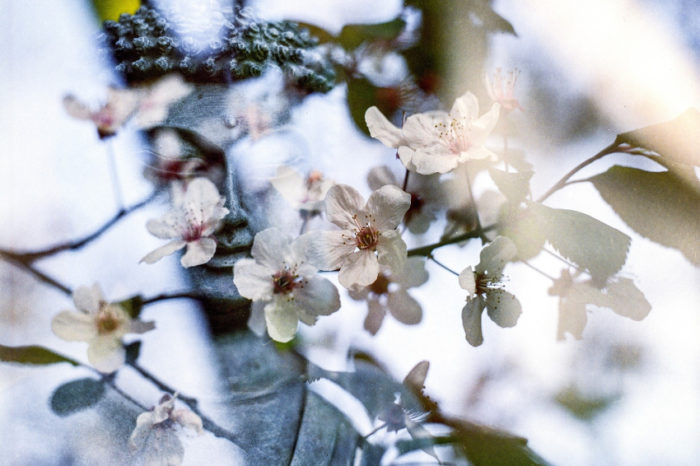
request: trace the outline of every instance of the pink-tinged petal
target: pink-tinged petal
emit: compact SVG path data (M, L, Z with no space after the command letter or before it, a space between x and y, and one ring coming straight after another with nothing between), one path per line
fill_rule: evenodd
M183 248L188 244L182 240L174 240L161 247L156 249L143 257L140 261L149 264L155 263L164 257L172 254L178 250Z
M274 272L279 271L283 266L285 256L291 245L293 240L292 236L276 228L269 228L256 234L253 243L251 254L258 263L270 269Z
M347 258L354 253L356 246L353 232L346 230L341 231L327 231L313 232L314 236L310 237L308 241L307 254L308 262L321 270L335 270L341 267Z
M103 294L98 284L96 283L89 287L85 286L78 287L73 293L73 300L77 309L91 314L95 314L99 311L101 303L104 299Z
M404 267L401 272L392 276L392 281L398 284L405 289L419 286L427 282L429 275L425 268L425 258L415 257L408 257Z
M152 432L152 428L154 424L153 419L153 414L150 412L144 412L137 417L136 422L136 426L129 439L129 445L132 450L140 450L144 446L147 439Z
M118 89L110 86L107 93L107 103L101 111L105 111L109 113L114 123L112 126L116 129L124 124L131 116L137 108L141 96L140 91L128 89Z
M482 313L485 305L480 296L468 300L462 311L462 321L466 339L473 346L480 346L483 342L483 338L481 320Z
M272 185L291 206L296 209L300 207L301 202L304 198L306 189L305 186L305 181L300 173L288 166L280 166L277 170L275 177L271 178L270 182Z
M386 314L386 308L376 299L368 299L367 303L368 305L368 313L366 318L364 321L364 328L372 335L376 335L379 330L380 329Z
M365 250L360 250L348 256L340 269L338 276L338 280L343 287L350 288L357 285L363 286L367 286L373 283L377 278L379 271L379 264L373 251Z
M287 342L293 339L296 333L298 322L298 317L294 309L294 305L284 297L274 300L265 306L265 317L269 336L274 340L280 342Z
M192 429L201 434L203 431L203 426L202 419L198 415L187 409L175 409L170 416L172 420L178 423L183 427Z
M91 119L92 112L87 106L73 95L67 95L63 97L63 104L64 108L69 115L74 118L83 120L87 120Z
M215 254L217 244L215 240L212 238L205 237L195 241L188 242L186 253L181 258L180 262L183 267L187 268L207 263Z
M414 325L419 323L422 319L422 310L420 304L403 289L399 289L394 292L389 293L387 299L387 305L392 315L400 322L407 325Z
M472 137L483 140L494 130L498 122L500 114L500 106L498 103L494 103L489 111L480 117L472 123L471 128L472 134L471 132Z
M478 100L475 95L470 92L467 92L463 95L456 99L450 112L450 117L456 119L464 119L469 122L479 114L479 109Z
M98 336L90 341L87 352L88 360L92 366L99 371L105 373L112 373L121 367L125 361L125 351L120 340L110 335L106 336Z
M386 185L375 191L373 191L369 197L366 208L367 214L371 216L371 222L378 231L393 230L402 220L411 203L411 196L396 186L392 185Z
M188 219L196 223L203 223L210 219L215 208L219 204L221 197L218 190L212 181L207 178L200 177L188 182L184 199L184 207L188 212Z
M367 176L367 180L369 187L373 190L377 190L385 185L393 185L398 186L398 182L392 171L386 166L379 166L371 169Z
M248 328L259 337L261 337L264 335L266 328L266 323L264 309L266 303L262 301L254 301L251 306L251 313L247 323Z
M439 111L432 111L413 115L408 117L403 127L403 133L406 140L405 145L415 149L422 147L427 147L440 143L439 135L442 124L447 128L450 123L450 118L445 112Z
M97 335L97 327L95 317L81 312L69 311L63 311L55 316L52 321L51 327L54 334L63 339L69 341L89 341Z
M397 231L396 230L386 231L381 234L377 248L378 258L380 264L387 266L391 269L392 273L400 273L404 268L407 257L407 248L405 243Z
M515 326L522 312L521 305L516 297L510 293L500 289L491 289L486 294L486 300L487 312L492 321L501 327L506 328Z
M148 331L155 329L155 323L152 321L142 321L137 319L135 320L131 320L129 323L128 329L126 333L142 334Z
M468 298L474 295L476 291L476 287L475 274L473 268L470 266L463 270L459 275L458 280L460 287L464 289L468 292Z
M304 286L296 289L294 293L296 304L307 313L314 315L329 315L336 311L340 308L340 300L338 291L335 285L327 279L316 275L305 278Z
M186 230L186 222L181 212L173 211L175 212L170 212L157 219L151 219L147 221L146 226L147 230L153 235L159 238L163 239L180 238Z
M365 113L365 120L371 137L377 139L387 146L389 147L396 148L403 144L403 137L402 130L391 123L381 112L376 106L371 106Z
M328 220L337 225L343 229L356 229L357 223L354 217L364 208L365 202L363 197L353 187L338 184L330 188L325 199L326 211Z
M259 264L254 260L250 259L241 259L236 262L234 266L234 277L233 281L238 291L242 296L255 301L270 299L273 293L273 287L272 276L277 270L266 267Z

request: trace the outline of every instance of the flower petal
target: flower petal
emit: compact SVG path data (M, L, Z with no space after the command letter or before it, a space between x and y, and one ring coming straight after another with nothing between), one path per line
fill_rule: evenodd
M374 252L367 250L363 250L352 253L348 256L340 269L338 276L338 280L341 285L347 288L357 285L363 286L367 286L373 283L377 278L379 271L379 265Z
M203 430L203 424L202 420L199 416L188 409L175 409L170 416L172 420L178 423L183 427L192 429L201 434Z
M456 119L466 119L467 121L471 120L477 116L479 112L479 108L478 101L475 95L470 92L467 92L455 100L450 112L450 117Z
M387 301L387 305L393 316L400 322L407 325L414 325L419 323L422 319L422 310L420 304L403 289L400 289L388 294Z
M169 212L158 219L151 219L147 221L146 226L147 230L153 235L161 239L180 238L182 235L186 227L184 225L185 221L180 212Z
M124 333L129 333L142 334L148 331L155 329L155 323L152 321L143 321L137 319L129 321L128 331Z
M366 110L365 115L365 120L371 137L377 139L387 146L389 147L396 148L403 143L403 139L402 130L391 123L381 112L375 105Z
M373 191L369 197L366 208L366 212L373 217L371 220L375 228L379 231L390 230L396 228L403 218L411 203L411 195L394 185L386 185L375 191Z
M403 126L403 134L406 141L405 145L415 149L423 147L428 147L437 144L441 144L438 127L442 126L449 127L451 119L445 112L439 111L432 111L416 114L408 117Z
M137 417L136 422L136 426L129 439L129 445L132 450L140 450L144 445L147 439L152 432L153 422L153 412L144 412Z
M251 313L247 323L248 328L259 337L262 337L264 334L266 329L266 325L264 309L266 303L262 301L254 301L251 306Z
M296 333L298 322L298 317L292 305L291 306L284 296L283 298L274 300L266 305L264 309L266 323L269 336L274 340L280 342L287 342L293 339Z
M269 228L259 232L255 236L252 247L251 254L259 264L270 269L273 273L283 268L285 257L293 240L290 235L276 228Z
M486 294L486 300L487 312L492 321L501 327L505 328L515 326L522 311L521 305L516 297L507 291L500 289L491 289Z
M429 275L425 268L425 259L421 257L417 257L408 257L404 266L401 272L392 276L392 281L398 284L405 289L419 286L427 282Z
M472 297L476 291L476 287L475 274L472 267L470 266L462 270L458 278L460 287L464 289L468 292L468 297Z
M99 311L101 302L104 300L102 292L97 282L90 287L82 286L75 289L72 296L75 305L77 309L91 314L95 314Z
M301 201L303 200L305 191L304 180L301 174L291 167L285 166L279 166L274 177L270 179L270 183L291 206L296 209L300 207Z
M64 108L69 115L74 118L83 120L87 120L91 119L92 113L88 106L86 105L74 96L69 94L64 96L62 101Z
M483 248L480 253L480 262L476 267L476 272L480 274L486 272L491 276L500 275L507 262L517 254L517 249L513 242L508 238L503 236L499 236L492 242Z
M89 341L97 335L97 327L95 317L81 312L71 311L62 311L53 318L51 326L54 334L63 339L69 341Z
M305 277L305 281L304 286L295 290L294 295L296 303L304 312L315 316L322 315L329 315L336 311L340 308L340 300L338 291L335 285L329 280L319 276L315 275L310 277Z
M405 243L397 231L392 230L383 232L380 236L377 248L378 258L379 263L389 267L393 273L401 272L404 267L407 256L407 248Z
M154 263L166 256L172 254L178 250L183 248L188 244L182 240L174 240L161 247L156 249L148 254L142 258L139 262L144 262L148 264Z
M481 324L481 317L485 304L480 296L475 296L477 297L467 299L467 302L462 311L462 319L466 340L473 346L480 346L483 342L483 338Z
M255 301L260 300L266 300L271 298L273 291L272 275L277 271L259 264L254 259L239 259L234 266L234 277L233 281L239 293L242 296Z
M102 373L112 373L121 367L125 361L125 351L120 340L110 335L99 336L90 341L87 352L88 360L92 366Z
M305 239L309 242L306 245L307 261L321 270L335 270L341 267L348 257L353 254L356 247L354 239L354 232L347 230L340 231L327 231L317 232Z
M187 249L185 254L181 258L180 262L183 267L187 268L207 263L214 255L217 245L216 241L212 238L204 237L198 240L189 242L187 244Z
M415 171L420 174L427 175L438 173L446 173L456 168L460 161L459 156L451 152L445 147L441 145L435 145L427 148L420 148L413 151L410 159Z
M365 204L364 198L353 188L347 185L337 184L329 189L325 199L326 213L329 221L337 225L343 229L353 229L357 227L357 223L354 218L363 208Z
M376 335L380 328L386 314L386 308L379 301L379 300L371 298L367 300L368 308L368 313L366 318L364 321L364 328L372 335Z
M395 177L393 173L387 166L383 165L372 168L369 172L367 176L367 181L369 186L372 190L376 190L380 188L385 185L394 185L398 186L398 182Z
M188 220L193 223L205 223L215 214L221 218L226 214L224 212L222 216L221 208L216 209L222 198L213 182L206 178L200 177L188 182L184 198L184 208L189 212Z

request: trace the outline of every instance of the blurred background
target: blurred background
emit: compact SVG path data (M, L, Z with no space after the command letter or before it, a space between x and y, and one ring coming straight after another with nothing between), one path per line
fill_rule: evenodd
M642 322L625 319L603 308L589 313L583 340L557 340L558 300L547 293L552 281L517 263L507 266L508 288L520 299L524 311L516 327L503 330L484 318L484 344L476 349L466 343L459 315L465 298L454 277L429 261L430 282L410 292L423 306L423 322L407 327L388 317L375 337L362 328L367 306L341 293L342 311L301 330L301 351L313 362L327 369L346 370L348 352L368 352L399 380L421 359L431 362L425 390L447 412L523 436L534 450L554 464L589 465L700 464L700 343L700 271L678 251L643 238L627 226L587 182L556 192L546 205L583 211L633 237L623 276L633 279L653 308ZM609 144L618 133L674 118L690 107L700 108L700 10L693 0L495 1L485 10L475 1L433 2L432 57L416 55L417 64L392 56L363 65L389 80L434 59L443 83L430 87L431 76L420 76L421 92L439 88L439 99L448 109L455 97L470 89L489 108L482 76L498 68L521 70L514 92L523 109L509 114L509 144L534 165L533 192L541 194L571 168ZM67 92L92 103L104 98L105 87L116 82L106 55L95 44L101 23L91 2L40 0L29 2L3 0L0 21L0 177L0 249L35 250L90 233L117 212L106 148L90 125L69 118L60 102ZM366 172L384 163L403 176L393 150L367 137L358 127L348 85L342 83L326 94L313 94L291 111L292 136L276 134L242 146L243 184L257 190L286 159L306 169L317 168L336 181L352 185L367 196ZM3 363L0 367L0 464L104 464L110 441L93 428L100 414L90 410L58 418L47 405L54 388L87 370L59 365L32 369ZM73 288L98 282L109 299L182 290L186 285L175 256L148 267L137 260L161 243L145 231L145 221L166 211L165 197L130 215L88 247L41 260L36 267ZM147 308L142 318L155 320L159 331L144 335L140 363L171 385L206 402L218 397L205 325L193 303L170 300ZM84 362L85 345L64 342L52 334L49 323L57 312L74 307L69 299L9 263L0 260L0 344L9 345L40 344ZM337 35L345 24L387 22L401 15L405 4L398 0L349 2L260 0L246 2L262 19L294 19ZM123 131L112 140L125 206L147 198L153 187L143 176L148 149L133 131ZM185 464L238 464L238 451L227 442L208 434L186 442ZM440 249L435 256L456 271L478 262L479 244ZM160 397L158 391L127 368L117 374L117 382L148 406ZM658 172L658 165L640 157L614 154L586 168L578 177L592 176L617 163ZM205 21L217 2L173 2L194 21ZM442 218L425 235L409 238L409 247L434 242L446 224ZM531 262L557 278L562 264L542 255ZM485 173L474 181L477 196L491 187ZM492 144L499 149L503 141L495 136Z

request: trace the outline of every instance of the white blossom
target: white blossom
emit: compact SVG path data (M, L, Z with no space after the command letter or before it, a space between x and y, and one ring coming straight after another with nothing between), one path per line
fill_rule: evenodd
M266 328L269 335L273 340L284 342L289 341L295 336L299 320L308 325L315 325L318 316L331 314L340 308L340 301L337 289L330 281L317 275L318 269L308 262L311 233L302 236L294 240L291 236L275 228L270 228L260 232L255 236L251 252L253 259L240 259L234 266L234 283L241 295L253 301L251 316L247 325L258 335L262 335Z
M335 185L329 190L325 200L327 218L342 230L317 232L314 238L314 262L323 270L339 270L338 281L346 288L371 285L378 277L380 264L388 267L396 273L403 268L406 258L406 245L396 229L410 206L410 195L395 186L387 185L373 192L366 203L360 194L352 187L345 185Z
M273 186L293 208L312 215L320 213L323 207L323 201L329 189L334 183L332 180L325 178L321 172L312 169L305 178L296 170L288 166L279 166L275 175L270 181Z
M73 293L73 300L78 311L62 311L52 319L52 331L59 337L68 341L83 341L88 343L87 355L89 363L102 373L110 373L115 371L125 363L125 352L121 339L126 333L136 333L140 334L155 328L154 322L145 322L131 318L124 308L117 304L106 302L98 285L96 284L91 287L79 287Z
M368 108L365 118L371 136L378 139L386 145L397 149L399 157L407 169L422 174L445 173L451 171L461 163L473 160L497 157L494 153L485 148L484 144L498 121L500 105L495 103L490 110L480 117L477 98L468 91L456 100L449 114L443 111L432 111L409 116L401 129L397 128L375 107Z
M483 342L481 323L481 316L485 308L491 320L501 327L511 327L515 325L521 313L521 306L516 297L503 289L502 280L502 272L505 264L517 254L517 249L511 240L505 237L500 236L483 248L480 255L480 261L476 268L468 267L459 274L459 285L468 292L466 300L467 302L462 311L463 325L467 341L473 346L480 346Z
M166 394L161 399L158 405L151 410L143 413L137 417L136 426L129 439L129 446L134 451L140 452L146 466L176 466L182 463L184 455L184 448L177 434L178 427L188 428L201 434L203 430L202 420L199 416L187 409L176 409L174 404L177 394L171 396Z
M492 77L484 75L485 86L489 96L493 102L500 104L502 109L506 112L510 112L516 109L522 110L522 107L514 96L514 90L519 74L519 70L515 69L504 75L501 69L497 68Z
M146 255L140 260L150 264L159 260L163 257L183 248L187 247L187 252L181 257L181 264L185 267L197 266L208 262L214 255L216 248L216 241L213 235L220 226L222 220L229 212L227 208L223 207L225 200L219 193L215 185L209 180L205 178L196 178L187 184L185 189L179 184L173 183L173 203L172 210L159 219L152 219L147 222L147 228L150 233L159 238L166 239L172 239L172 241Z

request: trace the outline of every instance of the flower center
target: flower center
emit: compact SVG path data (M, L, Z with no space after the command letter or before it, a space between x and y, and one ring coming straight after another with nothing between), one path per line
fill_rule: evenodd
M201 238L204 229L204 225L200 223L195 224L189 224L186 229L182 237L183 240L187 242L195 241Z
M371 226L367 225L360 228L356 233L355 242L356 240L356 246L361 250L371 249L375 249L378 243L379 239L379 232Z
M386 275L380 273L375 281L369 286L369 290L376 295L380 295L388 293L389 286L390 282Z
M285 269L277 272L272 276L273 280L273 294L288 294L301 284L299 276L286 268Z
M441 122L436 124L435 127L438 133L438 137L442 140L445 145L452 154L457 154L468 151L472 145L470 138L470 126L468 122L463 119L452 119L447 126Z
M405 221L406 223L410 222L413 217L421 212L422 209L425 204L425 201L421 195L417 193L411 193L411 201L410 206L405 215Z
M103 305L100 310L97 319L97 327L99 335L104 335L112 333L117 330L122 323L122 317L119 312L115 310L113 306L109 305Z

